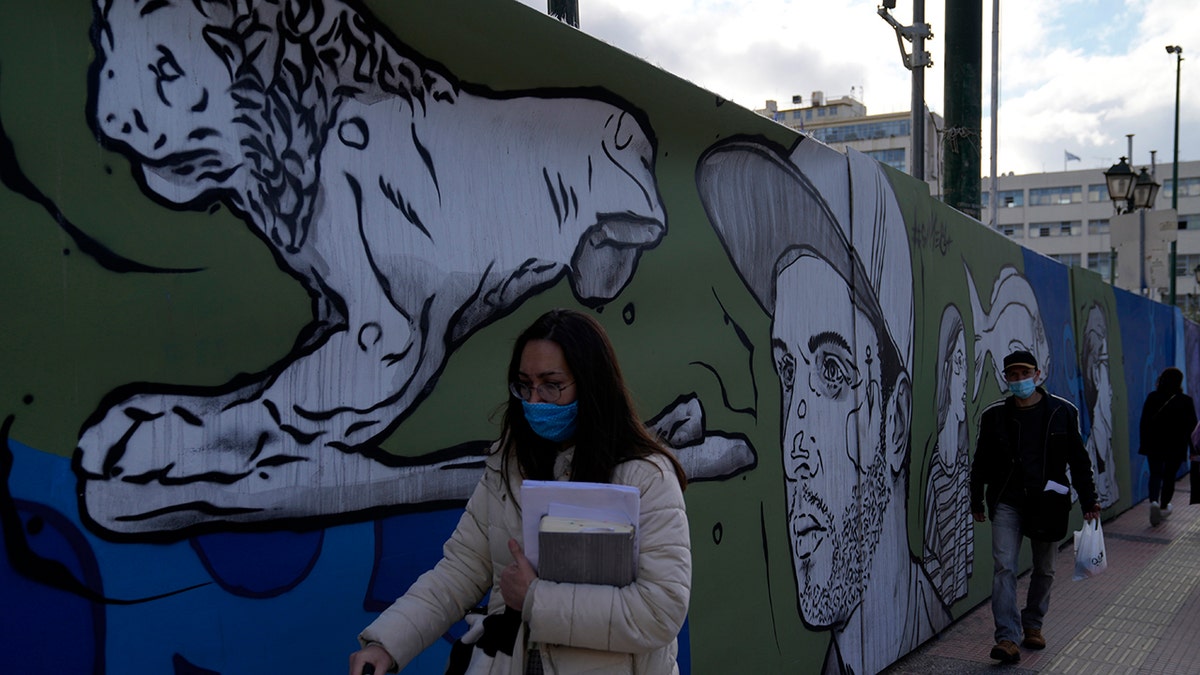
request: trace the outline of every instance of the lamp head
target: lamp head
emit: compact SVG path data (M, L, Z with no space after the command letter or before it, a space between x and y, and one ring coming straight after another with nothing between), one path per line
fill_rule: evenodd
M1134 185L1132 199L1134 208L1149 209L1153 209L1155 205L1157 195L1161 186L1154 180L1145 167L1143 167L1137 177Z
M1128 203L1128 199L1132 199L1136 176L1126 162L1127 157L1121 157L1119 163L1112 166L1104 174L1110 198L1120 213L1120 207Z
M1168 54L1176 53L1182 55L1182 47L1177 45L1169 45L1165 47Z

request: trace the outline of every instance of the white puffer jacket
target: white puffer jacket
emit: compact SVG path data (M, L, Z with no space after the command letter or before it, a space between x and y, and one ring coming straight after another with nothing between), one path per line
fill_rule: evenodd
M691 576L690 537L682 492L671 464L663 457L626 461L614 470L613 483L635 486L640 490L639 555L637 581L625 587L559 583L536 579L528 589L523 610L524 623L512 659L496 660L494 675L524 675L525 647L539 648L546 674L563 675L581 673L668 675L678 672L676 637L685 619L690 596ZM495 445L485 462L485 471L452 535L443 547L443 557L358 636L361 644L380 643L401 668L442 635L489 591L488 615L502 613L506 608L499 589L501 571L513 561L506 542L511 538L523 543L521 518L512 493L500 475L501 454ZM520 478L514 459L508 471L518 495ZM565 462L555 471L565 477Z

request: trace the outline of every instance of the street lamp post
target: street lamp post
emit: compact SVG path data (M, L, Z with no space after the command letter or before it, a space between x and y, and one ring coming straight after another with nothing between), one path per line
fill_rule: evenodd
M1145 254L1145 211L1154 205L1160 187L1143 167L1136 176L1129 166L1126 157L1121 157L1119 163L1114 165L1104 173L1109 194L1117 213L1129 213L1136 209L1139 215L1139 273L1140 295L1146 297Z
M1175 96L1174 147L1172 178L1172 209L1177 211L1178 183L1179 138L1180 94L1180 78L1182 55L1182 47L1177 45L1169 45L1165 48L1168 54L1177 54L1177 66Z

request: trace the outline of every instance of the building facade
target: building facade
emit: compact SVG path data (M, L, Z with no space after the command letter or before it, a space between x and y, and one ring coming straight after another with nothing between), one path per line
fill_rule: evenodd
M754 111L779 123L807 134L840 151L852 148L896 169L912 174L912 120L909 111L872 115L868 115L865 105L852 95L828 100L822 91L814 91L805 106L800 95L792 96L792 107L782 109L776 100L767 100L765 108ZM941 159L938 150L943 118L926 110L925 121L925 178L935 196L939 194Z
M1145 228L1138 213L1118 215L1108 194L1102 168L1032 174L997 176L996 229L1027 247L1069 265L1084 267L1100 274L1107 281L1132 292L1141 293L1161 302L1170 301L1170 239L1177 240L1174 270L1176 302L1190 317L1200 315L1200 287L1196 280L1196 269L1200 264L1200 160L1179 163L1179 192L1176 211L1171 211L1173 186L1170 164L1156 166L1156 179L1162 186L1153 209L1145 212ZM990 191L984 190L981 196L983 220L990 220Z
M1157 166L1156 179L1161 185L1154 208L1142 216L1135 213L1118 215L1108 194L1102 168L997 177L997 223L990 223L990 179L982 179L981 220L1023 245L1066 264L1094 270L1110 283L1162 302L1170 302L1170 240L1176 240L1174 273L1176 302L1192 319L1200 319L1200 286L1195 277L1200 262L1200 161L1180 162L1178 209L1171 212L1172 186L1170 164ZM912 118L908 111L868 116L866 106L853 95L827 99L822 91L813 91L806 105L801 96L792 96L791 107L781 107L776 100L767 100L765 107L754 112L813 137L842 152L850 147L901 171L912 174ZM942 117L927 111L925 137L926 180L934 196L940 196Z

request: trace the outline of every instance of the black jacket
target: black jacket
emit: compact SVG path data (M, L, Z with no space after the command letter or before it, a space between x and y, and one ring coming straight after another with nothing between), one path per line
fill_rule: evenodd
M1140 422L1140 440L1139 453L1153 458L1183 462L1186 458L1191 445L1190 436L1197 423L1197 419L1192 398L1181 392L1173 394L1155 390L1149 394L1144 404Z
M1021 425L1014 414L1017 408L1015 397L1010 396L989 405L982 413L976 447L971 469L971 507L973 512L983 512L985 503L990 517L994 517L996 505L1010 481L1022 481L1018 452ZM1094 510L1098 501L1090 460L1080 434L1077 408L1067 400L1050 394L1042 387L1037 387L1047 407L1045 432L1036 429L1035 433L1044 433L1043 458L1040 475L1030 476L1026 484L1043 485L1050 481L1075 488L1083 512ZM1070 497L1050 492L1026 494L1026 508L1022 514L1022 529L1032 538L1049 541L1056 541L1065 537L1069 521Z

